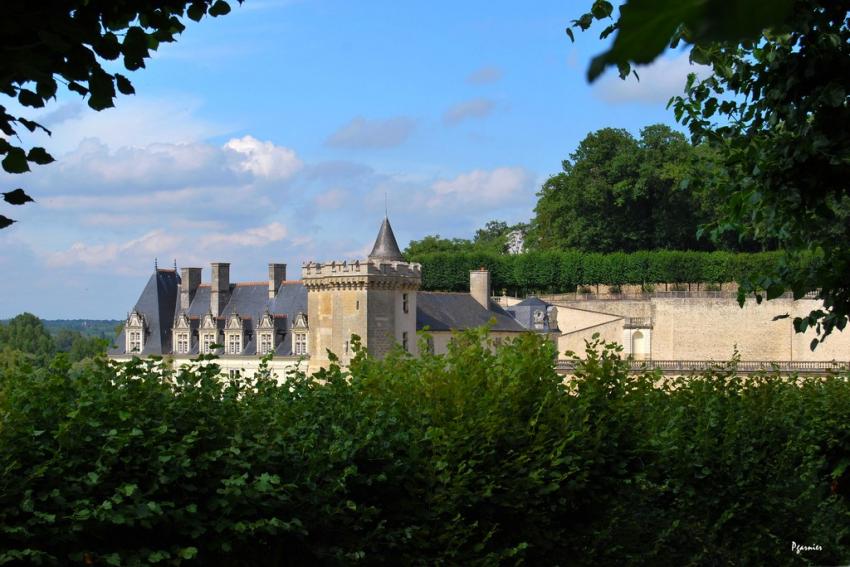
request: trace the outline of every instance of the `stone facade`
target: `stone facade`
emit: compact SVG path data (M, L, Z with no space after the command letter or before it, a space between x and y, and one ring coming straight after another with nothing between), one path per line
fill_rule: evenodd
M850 333L836 332L814 352L808 347L814 333L794 334L791 319L775 319L782 314L803 315L819 305L813 300L778 299L758 305L753 300L740 309L734 297L644 296L634 299L567 296L547 301L534 297L518 300L491 297L490 273L484 269L470 272L470 293L421 292L422 266L404 261L388 220L384 219L370 256L360 260L323 263L307 262L302 267L300 280L286 280L286 264L270 263L267 281L230 283L230 263L216 262L211 265L211 282L202 284L202 269L156 270L126 320L125 328L108 354L123 361L135 356L162 355L181 365L205 354L216 354L223 372L255 372L264 357L280 380L296 371L312 371L329 366L331 351L346 366L353 355L352 338L356 335L369 356L380 358L398 346L415 356L420 350L418 331L428 331L430 338L423 343L430 352L445 353L455 331L489 325L492 337L501 342L524 332L536 332L556 341L561 359L568 350L581 354L595 333L604 341L622 343L626 355L638 360L669 361L726 361L736 349L743 361L814 362L850 359Z
M302 268L302 277L308 296L309 341L311 345L310 368L319 368L328 365L328 350L339 356L344 363L351 359L351 335L357 335L370 356L382 357L396 344L407 342L408 350L414 353L416 326L416 296L421 283L421 269L419 265L396 261L384 261L380 259L353 262L309 263Z
M601 338L623 344L625 353L635 358L668 361L728 361L736 350L744 361L803 362L850 361L850 333L836 331L814 350L810 350L810 342L817 335L812 331L800 335L793 330L792 317L807 314L821 305L815 300L780 298L758 304L752 299L740 307L735 297L730 294L724 297L685 296L681 297L651 296L641 299L599 299L556 301L563 319L558 351L574 350L581 353L585 340L598 331ZM776 319L787 313L789 318Z
M352 338L356 335L369 356L381 358L398 346L415 356L419 353L417 331L425 329L434 332L428 348L436 353L446 352L452 332L491 323L495 337L507 338L532 328L518 323L511 314L489 300L489 272L477 269L471 276L472 294L448 294L421 292L421 265L404 261L388 220L384 220L368 259L322 263L309 261L302 266L301 280L286 280L286 264L269 263L268 281L230 283L230 264L218 261L211 265L211 283L201 283L201 268L183 268L178 276L176 270L156 270L127 320L126 326L109 355L117 360L149 355L167 356L177 364L197 360L198 355L215 354L223 372L255 372L262 358L270 355L269 365L280 379L298 370L310 372L329 366L331 351L344 366L353 356Z

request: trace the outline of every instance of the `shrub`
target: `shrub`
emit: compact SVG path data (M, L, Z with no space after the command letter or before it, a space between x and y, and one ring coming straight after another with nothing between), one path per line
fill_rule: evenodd
M731 368L663 382L655 374L630 375L617 347L593 341L567 384L553 369L554 347L531 333L496 348L483 330L459 334L447 354L413 359L398 349L381 362L367 358L358 346L349 371L333 366L313 377L296 376L281 385L265 371L250 380L222 376L210 356L175 371L156 359L119 364L99 360L75 377L62 356L45 370L10 361L0 378L0 563L289 565L294 564L414 564L418 565L569 564L749 564L842 563L850 559L850 387L847 376L789 379L768 375L740 379ZM821 545L822 551L793 554L790 542Z
M516 255L501 255L481 253L452 252L427 254L413 259L422 264L423 280L422 286L424 290L468 291L469 271L483 266L490 270L493 289L508 289L513 293L544 292L571 292L581 285L644 285L664 283L720 283L734 281L775 270L781 258L781 253L734 254L725 252L697 252L660 250L610 254L584 253L576 251L546 252L532 252Z

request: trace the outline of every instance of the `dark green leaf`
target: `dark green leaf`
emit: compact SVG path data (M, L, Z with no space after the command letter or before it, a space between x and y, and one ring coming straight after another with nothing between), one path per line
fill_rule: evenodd
M216 0L212 5L209 10L209 15L215 17L224 15L228 14L231 10L230 5L224 0Z
M34 201L30 196L26 194L22 188L17 188L12 191L3 193L4 200L9 203L13 205L22 205L28 202L32 202Z
M29 171L29 167L27 163L26 154L22 148L15 147L11 147L2 161L2 165L4 170L10 173L23 173Z
M128 95L135 94L135 90L130 81L124 76L116 73L115 76L116 84L119 91L123 94Z
M201 20L206 12L206 8L205 4L201 3L194 3L187 9L187 16L191 19L197 22Z
M33 147L29 152L27 156L27 160L36 163L40 165L45 165L53 162L54 158L41 147Z
M18 100L22 105L36 108L40 108L44 106L44 101L41 96L27 89L22 89L19 91Z

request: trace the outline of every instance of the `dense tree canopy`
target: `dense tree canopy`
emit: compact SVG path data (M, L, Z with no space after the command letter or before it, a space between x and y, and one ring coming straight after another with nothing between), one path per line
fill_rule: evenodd
M644 127L638 140L625 130L607 128L588 134L563 165L563 172L550 178L542 187L532 223L531 245L543 249L563 249L574 248L589 252L633 251L658 249L709 250L715 247L708 239L697 239L698 226L712 219L713 207L694 180L696 173L711 166L710 154L703 149L692 146L683 135L662 124Z
M226 0L162 0L155 2L140 0L39 0L5 0L3 4L3 16L0 20L0 93L15 98L23 107L40 108L56 97L60 85L87 98L88 106L97 111L113 106L117 91L125 95L135 93L130 80L122 73L106 71L106 62L120 60L124 70L134 71L144 67L145 62L161 43L174 41L185 28L184 17L198 21L206 15L215 17L231 12ZM44 148L34 147L27 150L16 136L23 131L48 130L30 118L10 114L5 105L0 105L0 165L8 173L25 173L32 164L46 164L54 161ZM2 192L5 202L14 205L22 205L32 200L21 187ZM0 214L0 230L15 221Z
M32 355L41 361L49 359L56 350L56 345L39 318L29 313L23 313L10 320L7 324L0 324L0 350L9 349Z
M669 46L683 41L692 44L691 61L709 66L713 73L701 80L692 75L684 87L684 95L672 101L678 121L688 126L694 142L709 144L717 153L727 174L717 178L712 190L713 199L722 204L722 215L711 227L716 237L731 232L743 238L774 239L786 253L784 262L772 272L751 275L742 286L740 301L748 291L766 289L768 300L789 288L797 298L816 290L825 307L795 321L798 332L815 325L823 335L844 328L850 315L850 225L847 221L847 206L850 190L850 0L743 0L731 4L723 1L629 0L620 9L619 18L603 30L602 36L617 32L612 48L595 60L588 73L592 79L607 65L620 65L621 75L627 74L631 63L647 63ZM573 22L574 27L585 30L614 13L610 2L595 0L590 11Z
M420 240L412 240L403 253L409 258L413 258L432 253L472 253L505 254L510 252L511 244L509 238L513 232L523 235L528 231L528 226L525 222L510 225L503 221L491 220L486 223L484 227L477 230L472 239L455 238L451 239L442 238L438 235L429 235Z
M109 340L96 337L87 337L78 331L66 329L58 329L55 336L50 333L42 321L32 313L23 313L4 323L0 323L0 352L5 359L26 359L36 366L46 365L57 352L67 353L67 358L73 363L104 353Z

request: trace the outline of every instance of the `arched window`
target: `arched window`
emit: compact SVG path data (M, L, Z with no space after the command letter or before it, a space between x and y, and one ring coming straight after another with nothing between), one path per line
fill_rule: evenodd
M637 360L642 360L647 358L648 352L648 346L646 337L642 331L635 331L632 336L632 351L633 357Z

